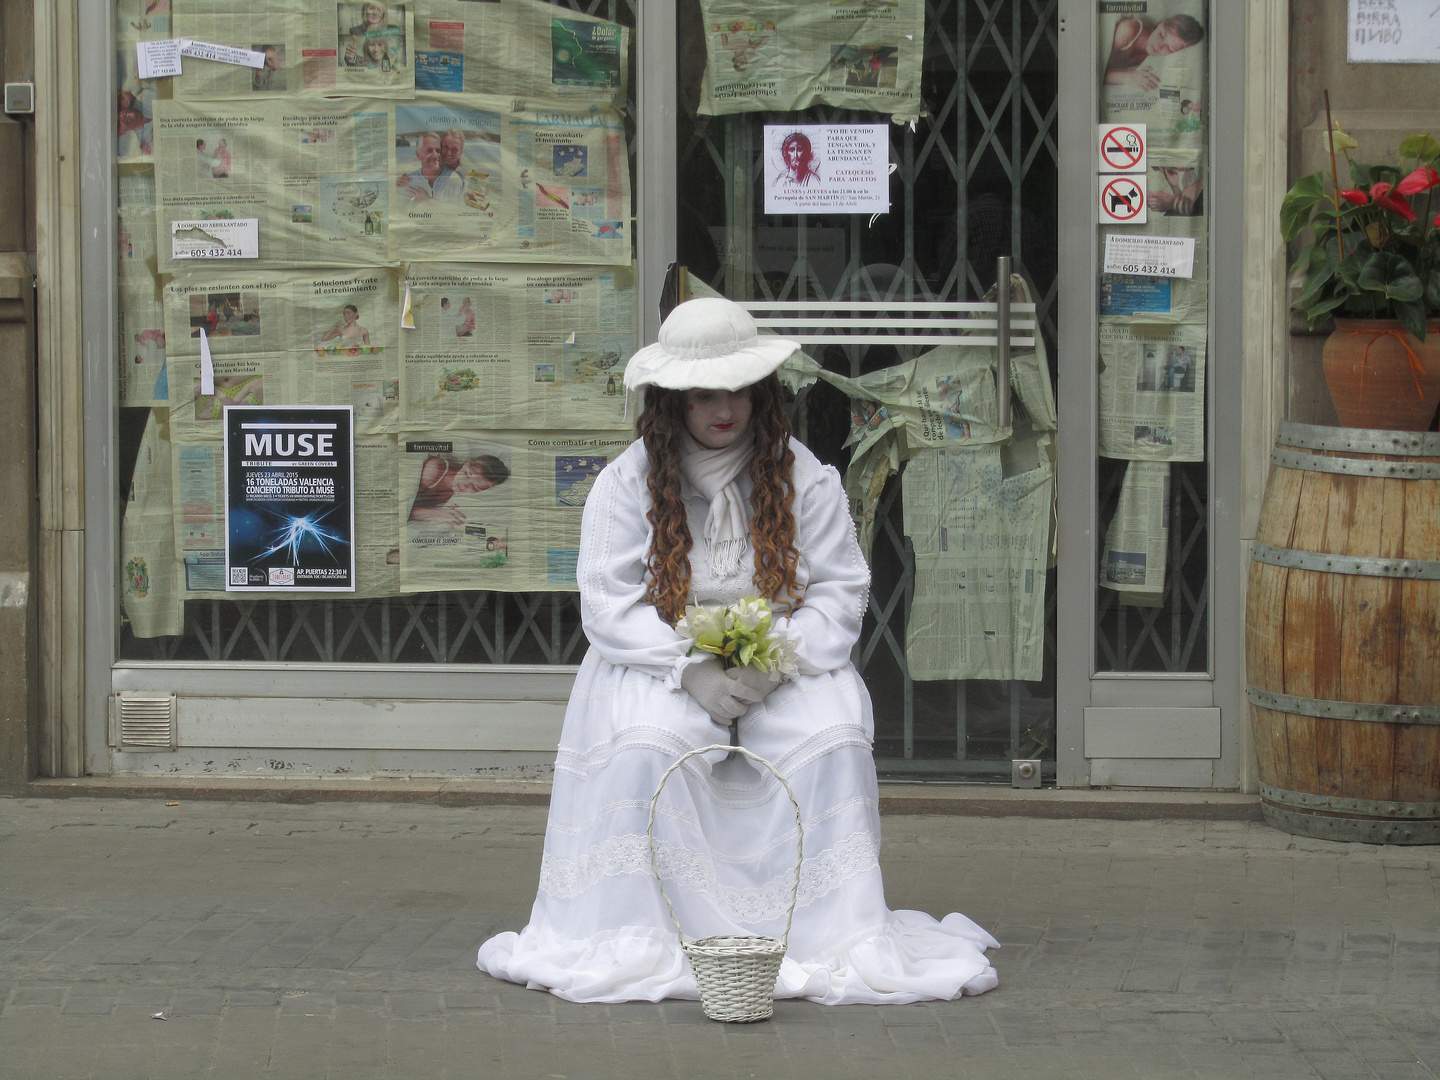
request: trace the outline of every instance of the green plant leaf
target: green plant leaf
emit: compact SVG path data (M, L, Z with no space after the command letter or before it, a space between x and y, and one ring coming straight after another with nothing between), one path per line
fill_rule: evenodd
M1440 311L1440 268L1432 268L1426 276L1424 301L1428 309L1434 311Z
M1402 157L1419 159L1423 161L1432 161L1440 156L1440 142L1428 134L1422 133L1407 138L1400 143L1399 150Z
M1424 304L1417 300L1415 301L1397 301L1394 306L1396 316L1403 326L1420 341L1424 341L1426 334L1426 317Z
M1399 166L1378 163L1370 166L1369 170L1371 183L1387 181L1392 184L1397 183L1403 174Z
M1338 279L1352 292L1359 288L1359 278L1364 261L1359 255L1351 254L1337 264L1335 272Z
M1310 244L1305 246L1300 249L1295 260L1288 269L1288 273L1292 275L1298 271L1308 270L1317 245Z
M1323 173L1317 172L1299 179L1287 193L1282 202L1280 218L1283 239L1287 242L1294 240L1309 222L1310 212L1318 201L1324 197Z
M1347 302L1352 294L1347 290L1326 297L1303 309L1309 328L1313 330L1319 322L1331 314Z
M1351 186L1355 188L1368 188L1371 182L1371 166L1362 163L1350 161Z
M1423 291L1420 280L1409 261L1394 253L1381 251L1370 256L1361 271L1358 282L1360 288L1367 291L1383 293L1389 300L1397 302L1419 301Z
M1325 289L1334 283L1339 260L1337 248L1332 242L1324 245L1316 245L1304 278L1304 288L1298 300L1300 306L1307 308L1318 298Z

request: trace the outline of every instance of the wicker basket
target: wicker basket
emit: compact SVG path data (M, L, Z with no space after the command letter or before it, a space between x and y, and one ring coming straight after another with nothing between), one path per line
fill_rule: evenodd
M715 1021L752 1022L768 1019L774 1011L774 985L787 946L797 898L803 853L803 829L800 809L792 787L770 762L742 747L717 744L690 750L671 765L662 777L651 800L647 830L652 868L677 931L681 946L693 968L704 1014ZM686 940L661 876L653 827L658 800L669 776L689 758L713 751L740 753L768 769L782 785L794 807L797 833L797 860L783 937L728 935Z

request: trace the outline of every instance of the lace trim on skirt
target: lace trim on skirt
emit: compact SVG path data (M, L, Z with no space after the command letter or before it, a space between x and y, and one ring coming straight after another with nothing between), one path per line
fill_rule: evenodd
M668 887L679 886L711 897L727 916L741 924L762 922L782 917L788 906L794 871L786 869L753 888L719 885L710 854L662 840L657 842L658 862ZM644 834L622 834L610 837L577 860L566 860L546 853L541 864L539 891L562 900L575 899L604 878L637 873L651 874L649 845ZM878 866L879 851L875 838L867 831L856 831L817 855L803 860L797 907L805 907L836 889L843 882Z

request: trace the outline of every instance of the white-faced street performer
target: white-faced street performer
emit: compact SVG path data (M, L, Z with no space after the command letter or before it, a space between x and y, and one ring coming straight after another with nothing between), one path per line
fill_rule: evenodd
M828 1004L909 1002L983 993L998 983L985 954L995 939L963 915L888 909L878 860L880 829L870 698L850 659L866 609L870 573L857 542L840 476L791 436L777 371L799 344L758 334L749 313L729 300L706 298L680 304L664 322L658 344L637 351L624 373L626 391L644 394L636 441L600 473L584 505L578 572L583 627L591 645L575 681L560 739L537 898L525 929L496 935L479 947L478 966L492 975L582 1003L698 997L696 983L652 873L646 826L650 800L663 773L682 753L725 740L734 720L740 744L774 764L793 786L804 817L804 858L789 950L778 975L776 995ZM692 758L670 778L659 803L655 827L661 872L687 938L721 934L782 934L797 859L794 810L777 781L742 757L718 752ZM782 679L752 667L728 668L675 628L689 604L724 605L752 596L767 598L777 615L773 628L793 643L795 674Z

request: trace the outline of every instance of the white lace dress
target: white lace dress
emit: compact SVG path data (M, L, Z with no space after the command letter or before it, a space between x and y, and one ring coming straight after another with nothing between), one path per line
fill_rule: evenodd
M558 749L539 888L529 923L520 933L501 933L480 946L477 966L494 976L585 1003L697 997L695 982L651 871L646 831L649 800L663 771L687 750L729 738L678 685L689 644L644 601L644 567L649 544L647 456L637 441L599 476L585 506L579 572L584 628L591 645L576 678ZM800 676L774 690L740 720L740 742L778 767L796 791L804 824L804 860L789 951L777 979L777 995L826 1003L899 1003L985 992L998 982L983 952L998 943L959 912L938 921L925 913L887 908L878 860L880 835L870 699L849 658L865 611L869 574L854 535L839 474L795 442L795 502L804 600L786 627L799 640ZM718 752L691 760L669 780L655 823L662 871L687 938L726 933L781 934L797 855L793 808L774 779ZM752 593L748 567L736 580L709 579L703 534L707 502L687 486L693 592L699 603L727 603Z

